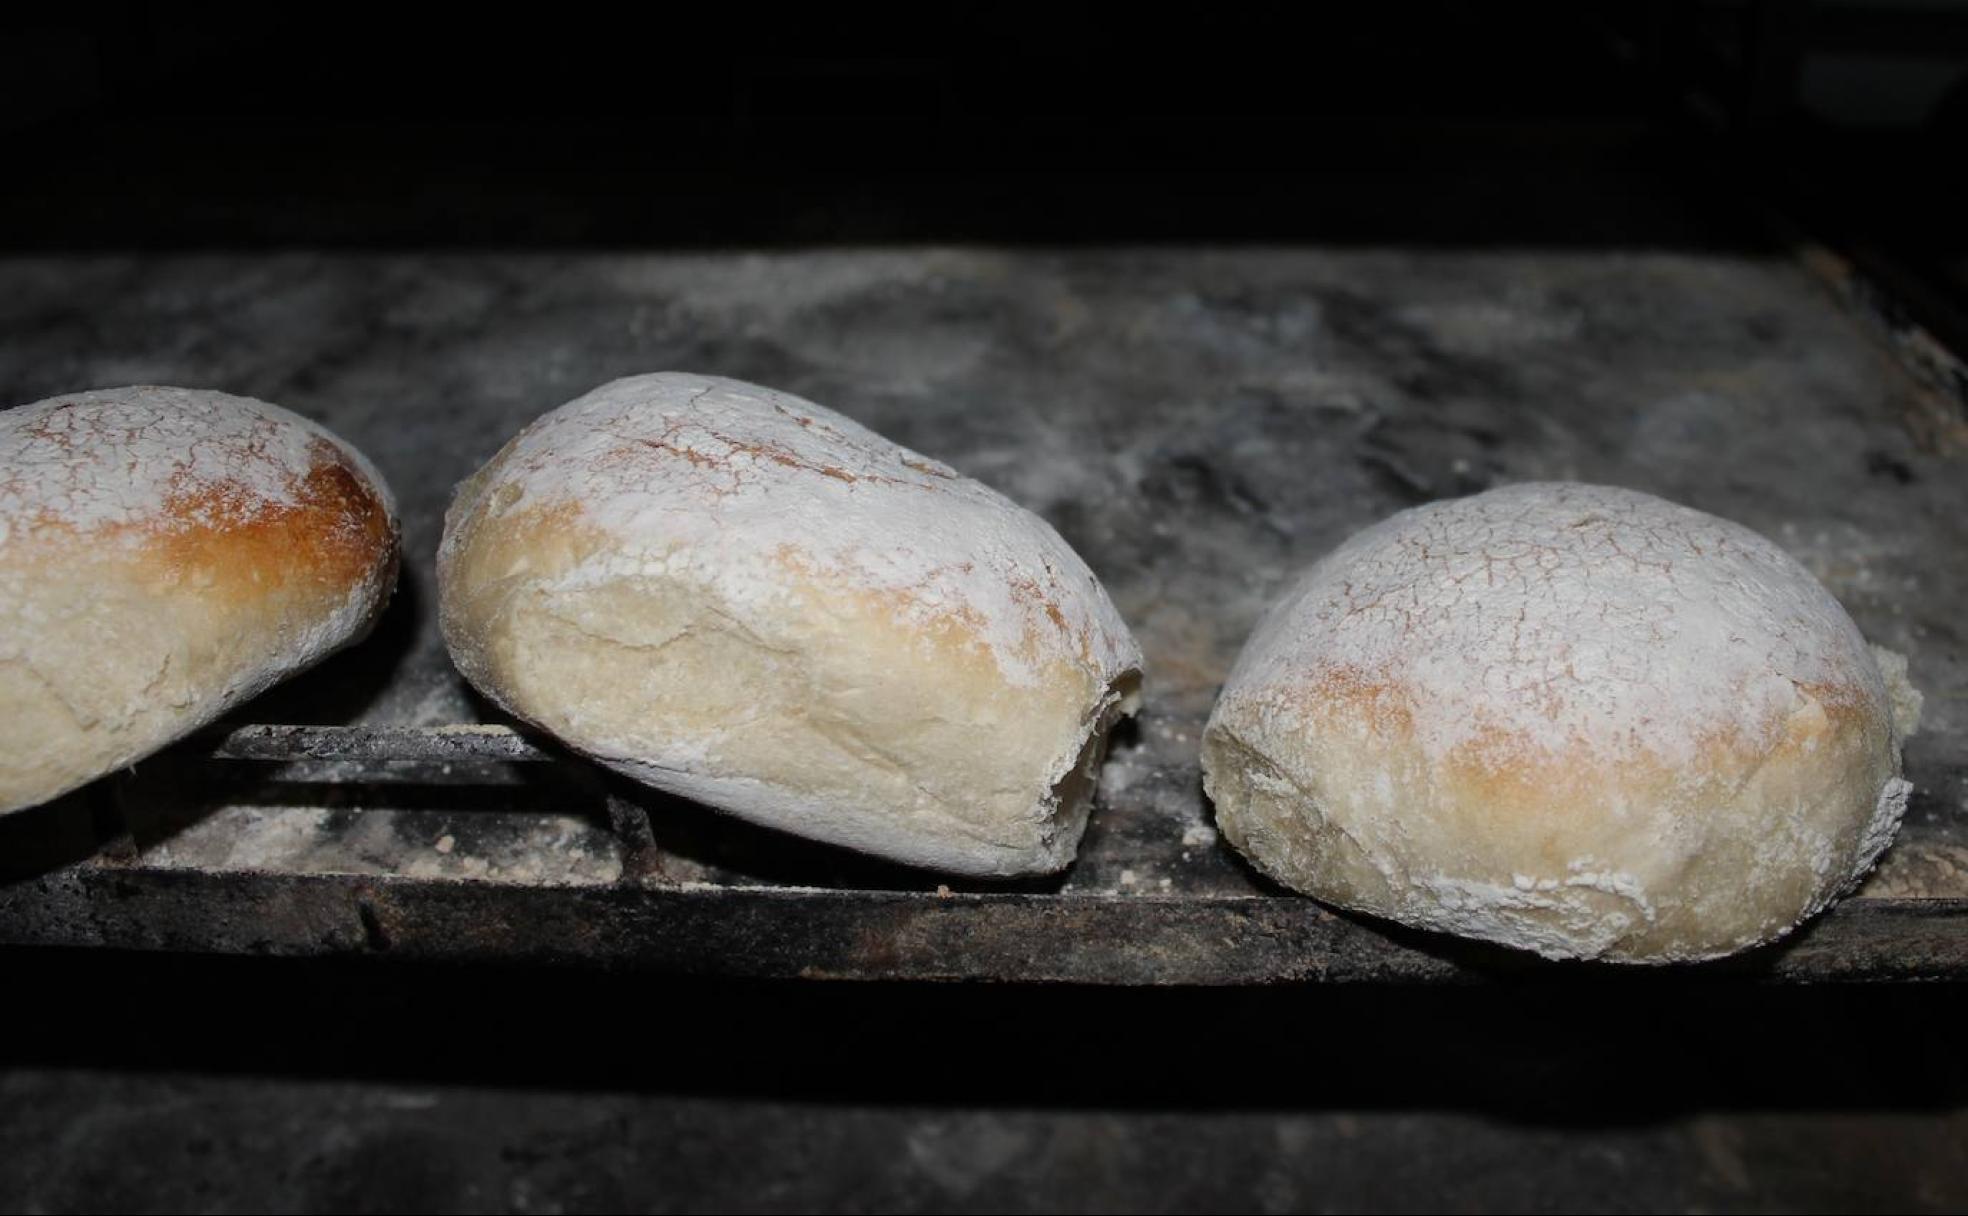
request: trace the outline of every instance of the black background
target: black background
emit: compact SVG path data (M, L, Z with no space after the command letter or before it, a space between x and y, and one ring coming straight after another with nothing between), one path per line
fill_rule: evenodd
M1106 242L1150 239L1602 243L1737 236L1721 215L1746 192L1807 212L1814 222L1881 229L1941 260L1963 253L1946 175L1959 157L1968 87L1959 82L1912 123L1856 125L1811 110L1799 89L1805 64L1829 54L1964 55L1968 38L1958 13L1777 3L1393 3L1239 10L953 5L897 13L714 6L636 10L565 5L509 15L408 5L69 5L0 16L0 123L11 149L3 241L17 247L630 244L640 246L926 239Z

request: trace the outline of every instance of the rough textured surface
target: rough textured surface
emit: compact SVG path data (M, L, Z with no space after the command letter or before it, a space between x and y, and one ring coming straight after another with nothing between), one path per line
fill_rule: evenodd
M1239 848L1279 881L1347 907L1554 956L1658 962L1715 957L1775 939L1870 871L1898 828L1910 787L1899 775L1902 736L1916 727L1920 703L1895 655L1891 685L1849 617L1813 577L1768 540L1732 522L1630 490L1573 483L1528 483L1408 510L1359 533L1317 563L1262 621L1234 666L1205 731L1203 762L1218 821Z
M0 413L0 813L38 804L149 754L365 633L389 596L396 572L398 531L388 490L370 462L319 425L268 403L215 392L141 386L70 393Z
M1784 261L1668 254L1289 250L1029 252L936 249L758 256L320 256L14 259L0 265L0 398L22 402L83 385L153 381L211 384L283 402L328 424L374 457L403 502L406 583L372 641L254 704L262 720L437 725L485 716L443 654L429 573L451 488L538 414L609 378L668 366L725 374L794 391L993 486L1048 519L1100 577L1143 646L1152 677L1139 727L1117 739L1080 858L1057 889L1117 893L1276 893L1220 842L1200 790L1200 726L1243 639L1290 579L1352 532L1413 503L1511 481L1573 479L1632 486L1744 523L1800 559L1840 600L1869 639L1907 655L1928 709L1904 762L1914 789L1902 834L1872 880L1899 895L1967 895L1957 851L1968 847L1968 673L1959 606L1968 600L1968 515L1962 458L1920 446L1901 421L1926 406L1894 361L1808 276ZM658 837L702 881L836 883L930 891L935 876L854 865L826 849L786 850L712 828L693 808L651 800ZM553 810L533 786L498 785L472 815L460 790L394 789L401 837L381 852L407 866L430 850L435 822L477 824L523 794L530 814ZM278 775L255 771L208 784L205 798L261 804ZM459 855L477 847L470 826L455 831ZM301 784L281 802L320 795Z
M763 1099L475 1086L38 1070L0 1074L0 1093L14 1119L0 1118L0 1185L44 1213L100 1210L518 1212L1096 1212L1513 1210L1551 1213L1674 1211L1958 1211L1965 1194L1959 1144L1968 1134L1968 1115L1829 1111L1698 1112L1660 1121L1531 1126L1481 1111L1196 1109L1193 1099L1162 1108L1097 1111L994 1105L978 1109L865 1101L785 1104ZM27 1109L66 1124L58 1152L46 1152L39 1122L13 1127Z
M490 699L631 778L769 827L932 869L987 877L1058 871L1072 860L1085 824L1109 727L1138 706L1141 653L1093 574L1048 525L1000 495L829 410L773 389L724 378L667 372L615 380L541 417L459 488L438 555L441 624L458 668Z
M1968 987L1810 989L1617 983L1435 989L1387 987L1155 991L961 985L678 984L674 978L518 969L16 951L0 960L33 1001L20 1007L0 1052L0 1196L25 1211L1149 1211L1958 1211L1968 1200L1968 1067L1957 1047ZM169 990L132 1031L128 994Z

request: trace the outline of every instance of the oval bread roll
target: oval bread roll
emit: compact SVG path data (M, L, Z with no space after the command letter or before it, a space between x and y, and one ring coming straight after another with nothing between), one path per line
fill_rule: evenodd
M1109 725L1135 704L1140 652L1091 571L1045 522L991 490L811 402L733 380L659 373L612 382L534 422L457 491L439 558L442 625L459 669L492 700L628 776L758 823L911 864L978 876L1058 870L1075 856Z
M1494 941L1551 957L1653 962L1717 957L1774 939L1819 910L1872 866L1894 835L1910 788L1900 777L1900 742L1917 721L1917 693L1892 689L1852 621L1814 578L1768 540L1735 524L1634 491L1572 484L1528 484L1409 510L1355 536L1314 567L1261 624L1237 661L1204 733L1206 784L1227 837L1270 876L1323 900L1415 926Z
M214 392L145 386L71 394L0 413L0 813L39 804L157 750L365 633L394 586L398 529L383 480L363 457L316 424L270 404Z

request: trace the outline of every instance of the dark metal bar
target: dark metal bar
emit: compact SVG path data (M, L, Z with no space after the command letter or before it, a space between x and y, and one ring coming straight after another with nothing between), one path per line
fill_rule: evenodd
M0 887L0 942L298 956L368 953L413 959L529 961L746 977L1160 985L1208 985L1319 982L1448 982L1510 977L1629 982L1712 976L1790 982L1968 979L1968 900L1849 900L1779 945L1715 964L1664 969L1542 963L1517 953L1397 930L1336 914L1309 900L1285 897L1155 897L1019 894L945 894L757 888L670 888L632 884L550 887L401 877L212 873L84 864Z
M562 754L543 748L509 727L495 724L460 724L433 728L380 728L282 725L251 725L233 729L212 743L210 754L215 759L266 761L347 760L393 762L488 760L516 762L542 762L563 759Z
M622 874L624 881L635 882L664 878L663 855L655 840L653 827L645 808L613 792L604 792L603 796L611 828L624 847Z

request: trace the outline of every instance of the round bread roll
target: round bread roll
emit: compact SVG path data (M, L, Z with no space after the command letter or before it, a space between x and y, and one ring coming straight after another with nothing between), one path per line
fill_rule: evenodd
M0 813L36 805L146 756L365 633L394 585L398 529L383 480L363 457L321 427L276 406L223 393L144 386L66 395L0 413Z
M1550 957L1649 962L1708 959L1773 940L1825 906L1873 865L1894 835L1911 786L1899 778L1901 740L1917 724L1917 693L1891 690L1874 655L1832 595L1775 545L1739 525L1635 491L1574 484L1527 484L1409 510L1356 535L1313 568L1261 623L1236 663L1204 732L1205 783L1226 836L1269 876L1328 902L1417 926L1501 943Z
M439 555L442 625L459 669L492 700L628 776L768 826L911 864L975 876L1056 871L1076 854L1109 726L1136 705L1140 651L1091 571L1046 523L993 491L811 402L733 380L659 373L614 381L538 419L457 491Z

